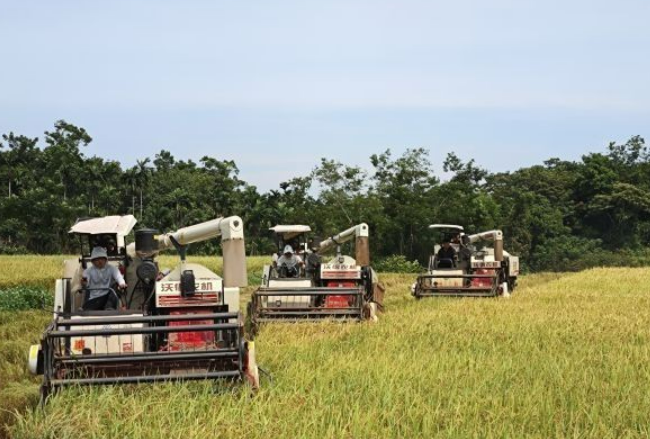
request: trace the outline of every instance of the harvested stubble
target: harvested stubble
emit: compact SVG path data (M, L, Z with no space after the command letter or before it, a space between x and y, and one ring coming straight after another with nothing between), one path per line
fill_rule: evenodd
M650 282L645 269L596 269L577 274L528 276L512 299L481 300L471 299L414 300L407 294L413 275L385 275L388 309L377 324L346 324L325 323L264 326L257 340L259 362L275 376L273 382L264 380L262 389L252 398L247 388L198 384L78 389L63 392L49 401L45 413L35 409L20 416L12 429L15 438L76 438L87 437L174 438L237 437L260 438L289 437L311 438L370 437L648 437L647 414L650 410L650 326Z

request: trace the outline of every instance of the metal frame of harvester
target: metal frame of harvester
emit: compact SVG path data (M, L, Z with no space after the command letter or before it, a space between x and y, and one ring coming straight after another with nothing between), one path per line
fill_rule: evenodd
M503 249L503 233L499 230L492 230L470 235L465 234L463 227L457 225L435 224L428 227L440 232L442 238L447 240L451 239L457 241L451 244L457 253L455 259L444 266L438 257L439 244L434 247L434 253L430 258L427 272L419 276L411 289L412 295L417 299L428 297L484 297L509 296L514 290L519 272L519 258L511 255ZM477 248L476 244L486 241L492 241L492 247Z
M247 380L255 389L259 384L254 345L244 338L244 320L239 310L239 288L247 284L242 220L238 217L220 218L161 235L150 229L137 230L135 242L127 246L125 240L136 222L132 215L97 218L78 221L69 232L79 236L82 246L81 257L77 260L65 260L63 277L56 281L53 320L43 334L40 344L30 347L29 368L33 373L44 375L41 390L43 399L52 391L69 385L95 385L215 379ZM127 281L128 289L120 298L120 309L111 311L83 311L87 290L81 286L81 274L90 261L90 248L98 245L107 246L109 263L118 266ZM186 245L221 236L224 259L224 278L201 265L187 262L185 256ZM180 262L173 270L161 271L155 258L159 251L175 247L180 255Z

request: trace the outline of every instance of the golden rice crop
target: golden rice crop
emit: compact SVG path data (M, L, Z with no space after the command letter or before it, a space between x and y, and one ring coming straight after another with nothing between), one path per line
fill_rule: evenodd
M53 290L54 286L54 279L61 276L64 260L78 258L78 256L44 256L26 255L16 256L0 255L0 288L25 285L41 286Z
M26 255L16 256L0 255L0 289L8 287L26 285L40 286L53 290L55 279L61 276L64 260L68 259L77 260L79 255L64 255L48 256ZM223 262L221 257L209 256L190 256L187 261L201 264L218 273L222 272ZM264 264L270 261L270 257L249 257L247 261L249 274L253 276L260 275ZM158 258L161 268L169 267L173 269L179 258L175 255L162 255Z
M567 275L536 275L525 277L512 299L429 299L416 301L407 293L413 275L382 275L387 287L386 311L377 324L272 324L263 327L256 341L259 363L273 375L273 380L263 379L263 388L252 397L247 387L200 383L78 389L63 391L49 401L44 412L33 408L19 415L11 429L14 438L83 438L87 437L174 438L239 437L258 438L293 437L305 438L378 437L589 437L598 438L647 437L650 433L646 414L650 411L650 285L646 269L602 269Z

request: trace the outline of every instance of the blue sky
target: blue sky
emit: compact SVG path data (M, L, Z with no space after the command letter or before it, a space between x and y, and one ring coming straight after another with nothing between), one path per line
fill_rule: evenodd
M179 158L197 160L204 155L236 160L244 179L266 190L291 177L308 173L323 156L367 167L369 155L391 148L397 154L410 147L427 147L437 168L450 150L493 171L511 170L553 157L576 159L588 151L603 150L609 141L623 142L634 134L650 136L650 4L647 0L591 1L583 0L403 1L137 1L85 2L80 1L0 2L0 129L38 137L59 118L86 128L95 139L86 153L120 161L126 166L166 148Z

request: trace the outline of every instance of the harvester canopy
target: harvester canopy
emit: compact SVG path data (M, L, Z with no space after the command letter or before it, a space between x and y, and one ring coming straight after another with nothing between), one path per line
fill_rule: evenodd
M311 232L311 228L306 225L277 225L268 229L273 232L277 235L282 237L285 241L299 236L307 233Z
M106 249L109 257L114 257L119 255L124 252L126 236L130 234L137 221L133 215L127 215L123 216L111 216L95 218L79 218L67 233L78 236L81 250L82 257L87 258L94 247L102 247Z
M461 232L465 231L463 227L458 225L442 224L433 224L428 226L429 229L433 229L452 230Z
M114 234L123 237L127 236L131 232L137 221L133 215L126 215L124 216L110 216L97 218L83 219L79 219L71 228L69 232L71 234L85 234L89 235L104 234Z

